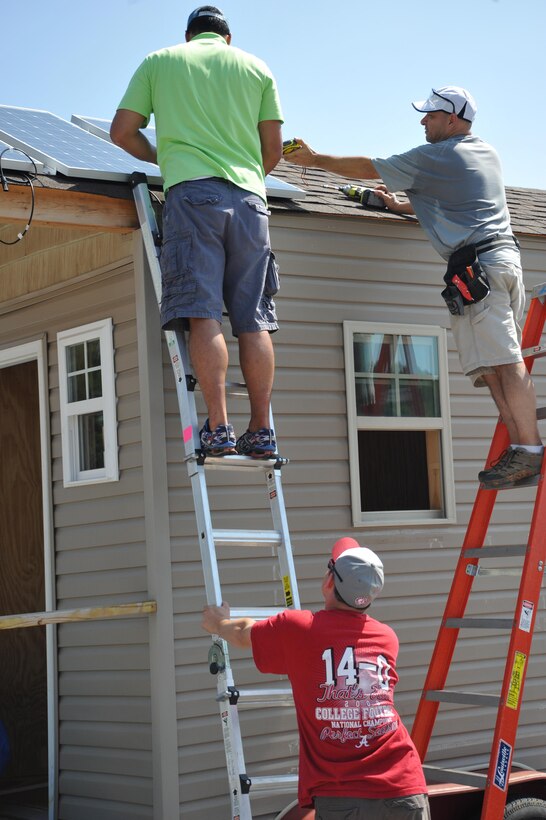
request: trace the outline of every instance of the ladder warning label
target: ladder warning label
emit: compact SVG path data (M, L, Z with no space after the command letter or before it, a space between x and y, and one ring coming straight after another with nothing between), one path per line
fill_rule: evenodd
M283 584L283 588L286 606L290 608L293 604L293 599L290 584L290 580L288 575L284 575L282 580Z
M508 778L508 774L510 767L510 763L512 748L508 743L501 739L499 743L495 769L494 784L500 789L504 791L506 789Z
M534 603L525 599L522 603L522 606L520 616L519 627L521 630L529 633L531 630L531 625L533 616L534 608Z
M519 651L516 651L514 657L509 689L506 701L507 707L516 710L518 706L521 689L523 681L523 677L527 656L523 653Z

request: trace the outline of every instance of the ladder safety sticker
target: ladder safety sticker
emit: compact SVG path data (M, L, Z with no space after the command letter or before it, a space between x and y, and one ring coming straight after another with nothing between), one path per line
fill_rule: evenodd
M527 657L523 652L515 651L514 660L512 670L510 684L506 702L507 707L516 710L518 706L521 688L522 687L525 665Z
M277 492L276 488L275 477L273 473L269 473L267 477L267 486L270 500L277 497Z
M534 603L525 599L522 603L522 607L520 616L519 627L521 630L529 633L531 631L531 627L534 609Z
M285 599L286 607L291 607L293 604L293 599L290 584L290 580L288 575L284 575L282 580L283 582L283 588Z
M499 742L495 770L494 783L500 790L505 791L507 786L512 751L512 747L502 739Z
M184 443L186 443L192 439L193 435L193 430L191 425L190 425L183 429L183 439Z

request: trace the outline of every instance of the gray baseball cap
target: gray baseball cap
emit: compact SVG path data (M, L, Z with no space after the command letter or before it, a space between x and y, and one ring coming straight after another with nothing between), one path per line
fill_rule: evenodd
M334 544L328 567L333 572L335 588L344 602L351 607L358 609L363 609L369 606L375 597L381 592L384 582L384 573L382 561L373 551L368 548L360 546L356 540L350 537L343 537Z

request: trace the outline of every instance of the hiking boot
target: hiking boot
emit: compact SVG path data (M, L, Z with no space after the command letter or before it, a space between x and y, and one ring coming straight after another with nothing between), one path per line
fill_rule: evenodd
M515 486L524 486L528 480L540 474L544 452L538 453L531 453L521 447L506 449L492 466L488 469L480 472L478 477L484 488L495 489L509 488Z
M248 430L237 439L236 446L237 451L240 455L244 455L259 459L273 458L276 454L276 443L274 430L266 428L262 428L255 432Z
M231 424L217 426L213 432L210 429L208 418L200 432L200 444L203 455L216 457L227 455L235 455L237 452L235 448L236 444L234 430Z

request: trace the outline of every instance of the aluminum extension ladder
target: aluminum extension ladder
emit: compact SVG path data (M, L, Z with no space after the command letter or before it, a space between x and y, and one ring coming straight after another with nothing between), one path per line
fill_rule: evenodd
M288 460L278 457L267 460L256 460L242 455L213 459L204 458L199 448L199 433L194 391L197 382L191 373L184 332L165 331L165 337L174 373L179 407L185 461L191 483L198 530L207 604L220 605L222 597L216 550L243 546L253 550L276 549L285 604L290 608L301 608L281 483L281 468ZM240 690L235 686L226 642L214 635L208 659L210 671L216 675L217 691L227 768L233 820L251 820L250 787L253 793L290 792L297 788L297 775L292 774L250 778L246 773L238 708L277 705L294 705L289 684L266 688ZM251 471L264 477L272 515L273 530L220 530L213 527L205 474L209 469L226 471L237 470ZM161 298L161 274L159 265L160 233L151 201L146 176L141 173L133 173L131 181L146 256L158 303ZM283 608L232 608L231 616L263 619L280 612ZM228 385L237 396L245 385Z
M546 484L544 477L546 462L544 458L540 477L527 482L538 486L527 546L483 546L498 491L479 488L454 576L413 727L412 736L422 761L425 759L440 702L497 708L497 716L487 775L474 772L423 766L429 782L452 782L484 789L481 820L502 820L503 816L526 674L546 557ZM444 688L460 629L504 630L511 633L503 681L500 695L455 691ZM485 575L515 574L513 569L482 567L481 561L487 559L502 559L511 556L523 557L523 568L515 571L521 578L514 618L465 617L465 610L474 580ZM539 344L546 317L546 283L534 289L522 337L523 357L530 373L535 358L546 356L546 345ZM505 426L499 417L486 465L490 465L508 445L508 434ZM537 410L537 419L546 418L546 407Z

